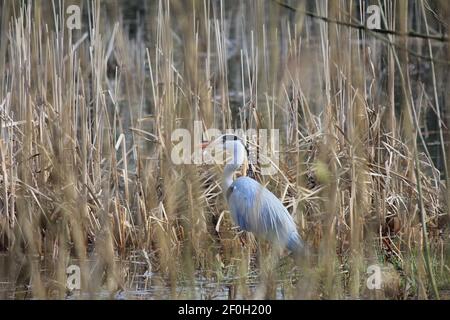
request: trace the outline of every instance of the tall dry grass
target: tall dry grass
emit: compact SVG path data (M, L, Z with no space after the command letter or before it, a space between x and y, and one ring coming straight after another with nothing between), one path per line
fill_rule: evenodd
M8 283L4 297L67 298L66 267L74 263L81 267L82 297L116 297L118 292L130 292L144 271L148 273L144 286L147 297L198 298L434 298L449 288L449 263L448 244L446 110L449 48L446 42L404 35L413 27L427 35L446 32L449 7L446 1L381 1L383 28L396 31L396 36L348 26L366 20L367 1L158 1L143 3L136 24L129 25L121 5L114 1L47 1L1 2L0 7L0 160L0 247L6 257L0 271ZM178 127L193 131L194 121L202 121L204 128L280 129L280 160L277 175L262 176L258 164L252 168L254 176L278 196L292 214L313 255L298 265L289 257L271 254L269 245L235 229L220 191L221 168L217 166L176 165L171 162L171 133ZM71 4L80 4L83 13L82 30L67 30L65 8ZM381 266L384 282L381 290L367 289L367 267L374 264ZM436 130L438 150L430 151L432 131ZM437 119L438 126L430 129L430 119ZM161 287L167 289L161 293L146 290Z

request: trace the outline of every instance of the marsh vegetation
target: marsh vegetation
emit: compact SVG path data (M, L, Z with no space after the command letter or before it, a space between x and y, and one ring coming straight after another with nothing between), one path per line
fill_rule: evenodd
M173 298L386 299L445 298L450 288L450 263L448 194L448 121L450 50L448 40L449 3L445 0L340 1L206 1L22 1L0 0L0 298ZM311 256L297 265L287 253L273 253L269 244L235 228L221 191L221 166L212 165L176 165L171 161L172 133L177 128L193 129L194 121L201 121L205 129L278 129L280 134L279 163L275 175L262 175L258 163L250 167L254 176L283 201L296 222L300 233L312 250ZM81 30L66 28L66 7L77 4L81 10ZM381 31L366 28L367 8L371 3L380 7ZM80 266L81 290L69 291L66 285L68 265ZM379 265L383 279L381 289L368 289L368 266Z

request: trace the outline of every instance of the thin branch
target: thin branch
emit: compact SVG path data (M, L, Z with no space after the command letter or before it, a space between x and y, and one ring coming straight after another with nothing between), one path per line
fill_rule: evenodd
M395 43L391 41L386 37L383 37L383 35L389 36L390 35L405 36L422 38L432 40L444 41L448 41L448 37L444 35L436 36L428 36L414 32L402 33L391 30L381 29L370 29L361 24L346 22L341 21L332 19L319 15L313 13L308 11L299 10L293 7L278 0L272 0L276 3L283 7L296 12L300 12L310 17L320 19L326 22L333 23L351 28L354 28L369 33L377 39L382 41L391 46L395 46L397 50L405 51L409 53L410 55L423 60L439 64L450 65L450 61L446 60L437 59L433 57L422 55L414 51L407 48L404 48Z
M285 8L295 12L299 12L309 17L322 20L328 23L332 23L372 33L377 33L389 35L394 35L398 36L405 37L419 38L429 40L433 40L441 42L448 42L449 40L448 36L444 34L428 35L413 31L409 31L405 33L398 32L393 30L385 29L371 29L366 26L362 24L347 22L329 18L324 16L319 15L309 11L301 10L295 8L289 5L278 0L272 0L276 3Z

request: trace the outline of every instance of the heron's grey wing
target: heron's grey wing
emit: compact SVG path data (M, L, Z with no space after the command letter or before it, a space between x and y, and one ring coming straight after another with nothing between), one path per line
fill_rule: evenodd
M287 246L291 233L297 233L295 224L291 216L278 198L256 181L247 177L241 177L232 184L228 199L228 202L234 222L239 225L241 229L252 232L259 236L269 239L275 239Z
M242 230L249 231L253 231L247 220L248 213L250 210L251 195L247 192L240 189L242 188L236 187L233 183L227 191L227 200L233 220Z

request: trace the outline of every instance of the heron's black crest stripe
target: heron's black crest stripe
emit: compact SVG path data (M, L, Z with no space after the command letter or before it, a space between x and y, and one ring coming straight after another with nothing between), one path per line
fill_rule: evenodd
M231 134L224 134L222 138L222 142L224 143L229 140L240 140L240 139L237 135Z
M224 143L227 141L232 140L236 141L240 140L243 145L247 153L247 157L249 157L250 153L250 151L246 144L244 140L238 136L234 134L226 134L222 136L222 142Z

